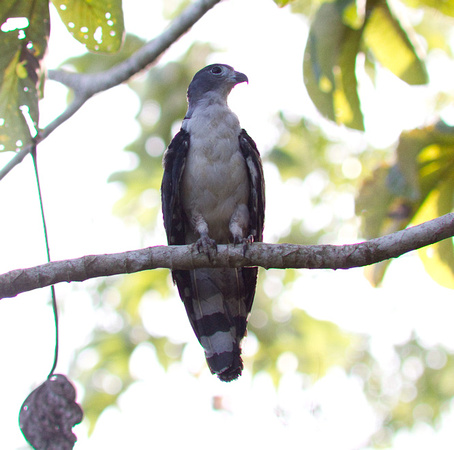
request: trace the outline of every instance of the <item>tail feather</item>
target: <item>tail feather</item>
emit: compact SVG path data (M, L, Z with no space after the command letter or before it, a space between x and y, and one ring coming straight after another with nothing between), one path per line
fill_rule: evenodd
M174 271L174 277L185 305L190 322L199 341L204 349L209 369L223 381L230 381L237 378L241 374L243 367L240 344L246 332L247 318L251 308L255 287L255 279L249 272L257 269L198 269L193 271ZM254 280L251 293L251 286L244 281Z

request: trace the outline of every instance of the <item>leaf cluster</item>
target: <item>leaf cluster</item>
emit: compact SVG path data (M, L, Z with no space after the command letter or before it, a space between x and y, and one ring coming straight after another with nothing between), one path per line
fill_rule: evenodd
M308 93L318 110L328 119L356 130L364 130L364 117L361 107L360 90L361 76L368 72L373 81L378 70L387 70L409 85L419 85L428 83L428 73L425 56L428 51L435 50L451 55L451 50L446 43L446 26L453 23L454 10L451 4L438 5L431 1L407 1L408 7L397 8L390 2L383 0L370 0L362 3L348 0L339 0L321 4L314 16L310 29L304 57L304 79ZM403 229L411 223L415 224L429 220L451 211L453 206L451 200L452 184L451 177L452 129L440 120L432 125L409 131L403 131L395 150L395 163L390 163L388 158L380 162L375 169L370 166L370 159L365 165L364 156L371 153L367 150L357 159L370 175L361 186L356 202L356 213L363 219L362 235L368 239ZM426 249L421 249L419 253L429 274L442 285L452 287L454 267L453 248L449 240ZM382 280L389 262L385 262L368 269L367 276L375 286ZM419 23L412 19L416 12L410 8L417 8L423 16ZM434 20L433 8L438 10L438 22ZM451 98L453 93L439 95Z
M410 223L421 223L452 211L453 207L454 177L454 128L440 122L434 125L406 132L401 135L396 151L396 162L392 164L383 164L374 171L371 178L366 180L359 193L356 204L357 213L363 216L363 235L371 238L406 228ZM423 248L418 251L428 273L439 283L450 288L454 288L454 257L452 241L446 240L427 248ZM368 271L373 284L379 284L389 263L384 262Z
M318 10L312 23L304 57L304 81L310 97L321 113L331 120L357 130L364 130L364 121L358 91L357 66L359 53L366 57L364 62L371 71L377 62L408 84L415 85L427 83L428 77L419 43L414 37L412 31L404 26L403 21L386 0L370 0L360 4L355 1L339 0L334 2L324 3Z
M2 48L0 56L0 150L15 150L27 144L36 136L39 116L38 105L39 92L42 75L41 63L45 53L50 30L50 23L48 6L47 2L39 1L24 2L8 0L3 2L0 14L0 41Z
M1 5L0 18L0 42L2 49L0 56L0 151L15 151L29 144L37 137L39 118L38 100L44 78L44 72L42 66L50 31L49 2L45 0L22 1L18 0L4 0ZM111 53L119 50L123 42L124 26L121 0L107 1L103 0L85 1L59 0L54 2L56 8L71 35L86 46L89 51Z

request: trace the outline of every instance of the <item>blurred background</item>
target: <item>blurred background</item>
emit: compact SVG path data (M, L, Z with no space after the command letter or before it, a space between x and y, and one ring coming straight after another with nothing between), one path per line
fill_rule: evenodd
M348 244L395 231L451 211L454 181L453 32L454 5L429 0L332 2L302 0L274 2L270 0L228 0L214 7L152 67L125 83L93 98L38 147L38 162L53 260L166 244L159 193L162 155L186 112L186 89L195 72L209 63L223 62L248 75L249 83L236 86L228 102L260 150L264 163L267 203L264 241L272 243ZM57 373L66 373L75 384L85 417L75 429L79 449L174 447L194 443L199 449L256 446L320 449L449 449L454 439L453 270L452 240L369 268L345 270L260 270L258 288L243 347L245 370L240 380L224 385L211 375L167 269L56 286L61 322L61 352ZM44 380L52 366L54 331L48 288L2 300L0 319L0 399L0 448L28 449L17 425L18 410L29 392ZM174 0L123 0L126 41L116 56L92 54L71 36L51 4L51 34L44 66L86 73L104 70L128 56L163 30L189 2ZM0 182L0 243L2 272L45 263L45 248L32 162L30 156ZM46 81L40 107L40 127L44 127L66 108L72 92L57 82ZM11 151L0 153L1 167L11 158Z

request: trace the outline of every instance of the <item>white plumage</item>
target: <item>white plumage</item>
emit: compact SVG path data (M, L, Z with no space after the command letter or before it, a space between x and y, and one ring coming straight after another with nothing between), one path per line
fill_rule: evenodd
M190 133L190 149L188 153L182 180L182 204L186 214L196 230L201 231L206 223L208 235L218 243L229 243L232 230L236 232L238 237L248 237L244 235L247 227L249 218L247 206L249 194L249 184L245 161L240 151L238 137L241 130L237 116L230 110L225 100L219 94L209 96L209 101L199 102L192 112L190 119L185 119L182 128Z

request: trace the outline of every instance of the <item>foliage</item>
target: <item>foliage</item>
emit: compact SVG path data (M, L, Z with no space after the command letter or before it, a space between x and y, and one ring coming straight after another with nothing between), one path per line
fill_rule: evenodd
M396 151L397 161L392 165L383 165L374 171L373 176L362 187L356 203L357 212L363 216L363 234L367 237L373 237L390 233L405 228L410 223L421 223L448 213L453 210L454 170L454 129L441 122L435 125L402 133ZM420 249L419 253L429 274L439 283L450 288L454 288L454 255L451 241L446 240L427 248ZM384 261L378 269L373 268L370 272L372 284L379 284L384 274L382 268L390 263Z
M422 84L428 81L426 70L417 43L409 31L404 29L402 22L386 1L382 0L364 2L361 6L354 1L342 0L321 5L312 23L304 58L304 78L306 87L312 100L322 114L336 122L358 130L364 130L363 118L360 106L356 73L357 56L361 52L377 61L408 84Z
M410 85L428 83L428 77L421 44L421 38L409 25L405 14L410 15L410 10L392 8L385 0L370 0L361 4L347 0L339 0L321 4L312 22L304 59L304 79L309 95L321 113L331 120L354 129L363 130L364 124L358 89L358 56L361 52L365 57L364 63L374 75L379 64ZM450 176L451 128L440 124L403 133L396 150L397 163L393 167L381 165L363 186L356 203L356 212L364 218L363 235L370 238L402 229L412 223L420 223L451 211L452 205L449 198L452 187ZM441 284L450 287L454 286L454 261L452 243L446 241L419 252L428 272ZM366 271L370 280L374 285L381 282L389 262L383 262ZM435 7L433 2L410 2L413 7ZM429 36L434 33L434 26L431 22L427 28L419 27ZM440 8L445 15L452 16L452 6ZM439 41L427 39L428 43L440 47Z
M122 5L122 0L116 0L108 1L102 0L52 0L61 18L72 36L87 47L90 51L112 53L117 52L120 48L123 40L124 28Z
M0 14L0 41L2 45L2 52L0 56L0 150L16 150L29 144L36 137L39 119L38 94L43 78L42 61L47 48L47 42L50 30L49 5L46 0L23 1L19 0L4 0L2 4ZM121 0L109 1L99 0L95 1L81 0L60 0L54 2L58 12L71 34L91 51L111 53L119 50L123 41L124 27Z
M259 343L259 349L253 357L253 373L264 371L270 374L277 385L281 376L279 365L280 358L291 356L297 363L297 370L316 379L323 377L332 366L348 367L354 349L363 338L347 334L334 324L330 322L315 319L300 309L284 302L276 302L265 287L267 281L265 273L261 272L258 291L248 327L248 333L254 335ZM290 273L285 276L291 279L295 274ZM286 286L292 285L290 281L286 279Z
M39 116L38 105L38 91L42 76L41 63L46 49L50 29L48 4L44 1L36 0L27 2L12 0L5 0L0 11L0 34L2 49L0 56L0 150L15 150L29 143L32 137L36 136ZM12 18L21 18L16 21Z
M409 341L394 347L393 362L389 367L385 367L367 357L360 362L355 361L351 368L352 373L362 378L365 385L365 391L379 413L383 418L382 428L372 437L371 442L377 447L382 448L388 446L390 436L398 430L405 427L411 428L420 424L440 424L442 413L449 410L449 404L454 394L454 385L452 381L454 366L454 354L439 345L431 346L424 345L415 335Z

